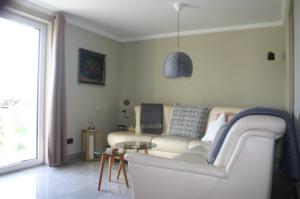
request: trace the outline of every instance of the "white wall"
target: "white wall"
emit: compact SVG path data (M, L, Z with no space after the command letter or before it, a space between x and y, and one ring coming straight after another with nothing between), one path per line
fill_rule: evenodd
M67 23L66 28L66 70L67 118L68 138L74 138L74 143L68 146L69 154L75 154L80 152L80 130L87 127L89 121L95 121L97 128L103 128L106 134L115 127L120 119L120 103L122 99L129 99L134 103L147 102L158 102L171 104L176 102L190 104L202 104L232 106L267 106L279 108L286 108L287 99L286 92L286 64L283 59L284 49L284 28L272 28L273 40L273 49L276 54L276 61L270 62L266 60L266 54L269 49L268 39L269 35L269 29L263 29L239 31L201 35L189 36L182 38L181 43L182 48L192 56L194 63L194 73L192 79L166 79L163 75L163 61L166 55L176 47L176 39L172 38L126 43L121 44ZM78 73L78 48L83 48L107 55L106 62L106 86L102 86L78 83L77 79Z
M67 23L66 26L66 39L65 43L66 63L66 82L67 116L67 134L68 138L74 138L74 143L69 145L68 146L68 154L75 154L80 152L81 148L81 129L87 128L89 121L95 121L96 128L102 128L107 133L116 127L119 110L119 98L120 84L119 80L120 72L120 43L95 34ZM106 69L105 86L101 86L97 85L78 83L78 48L82 48L106 55Z

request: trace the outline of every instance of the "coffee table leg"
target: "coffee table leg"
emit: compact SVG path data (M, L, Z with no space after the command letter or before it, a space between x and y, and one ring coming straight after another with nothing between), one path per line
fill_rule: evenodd
M102 179L104 166L105 160L106 159L105 154L102 154L101 158L100 167L99 181L98 186L98 190L100 191Z
M129 188L128 180L127 177L125 165L124 160L124 155L123 155L121 156L120 157L120 165L123 171L124 176L127 189L128 188Z
M109 183L111 180L111 173L113 161L113 157L111 154L109 157L109 169L108 173L109 171L108 175L109 173L108 178Z
M147 154L148 154L148 149L144 149L144 153Z
M120 161L117 173L117 180L119 180L119 178L122 167L121 161Z

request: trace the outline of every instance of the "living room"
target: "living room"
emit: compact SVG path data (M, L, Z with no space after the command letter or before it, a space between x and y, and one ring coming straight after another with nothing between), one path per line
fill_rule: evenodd
M212 2L208 1L187 0L180 1L185 4L179 16L174 10L172 1L129 1L123 2L104 0L100 2L91 0L74 2L70 1L26 0L28 1L11 1L4 9L3 13L9 13L41 22L46 25L48 39L45 44L50 44L53 16L60 12L65 18L64 40L66 115L66 138L71 139L71 143L66 145L68 158L77 159L81 153L81 130L86 129L92 121L96 129L102 129L105 136L116 129L118 124L125 124L129 127L135 127L134 106L143 103L158 103L168 105L178 104L200 106L215 106L244 108L251 107L266 107L284 110L294 115L297 122L300 110L299 95L299 41L299 28L298 22L300 11L299 2L286 0L273 0L247 2L239 0L232 0ZM105 71L102 84L86 84L79 81L79 48L105 55ZM192 60L193 66L192 77L182 78L167 78L164 73L164 62L168 54L178 50L178 42L180 42L179 50L188 54ZM95 186L89 188L95 195L79 195L88 198L131 198L131 190L127 190L122 180L121 184L105 183L106 188L113 187L112 194L107 188L104 195L97 190L99 170L99 162L81 163L77 164L85 169L92 168L95 176ZM128 107L128 119L124 120L122 111L124 107L122 102L127 99L131 102ZM49 46L46 46L47 56L45 63L49 64L51 51ZM268 52L275 53L275 60L268 60ZM72 167L70 171L77 170L70 163L62 168ZM55 176L62 171L50 170ZM121 189L121 195L116 193L117 186ZM1 185L4 181L5 174L0 177ZM129 173L129 188L132 180ZM72 193L69 198L77 198ZM296 121L296 130L300 127ZM6 195L2 198L13 198ZM42 198L37 195L31 198ZM64 194L61 198L68 198ZM300 136L297 130L298 141ZM291 49L295 49L294 54Z

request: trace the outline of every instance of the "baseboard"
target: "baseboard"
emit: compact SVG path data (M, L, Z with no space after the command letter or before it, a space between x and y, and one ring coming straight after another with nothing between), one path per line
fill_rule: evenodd
M68 156L68 160L70 161L80 159L81 155L81 153L75 153L77 154L72 154Z

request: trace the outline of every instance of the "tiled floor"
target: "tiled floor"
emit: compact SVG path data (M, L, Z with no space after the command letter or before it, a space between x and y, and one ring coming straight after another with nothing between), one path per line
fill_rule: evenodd
M105 165L102 187L103 191L97 191L99 172L99 162L94 162L86 163L79 160L76 160L63 167L53 168L44 166L40 166L4 175L0 175L0 199L20 199L18 198L26 199L99 199L131 199L131 189L126 188L122 172L119 181L116 182L117 164L114 165L112 173L112 182L107 183L107 169L108 165Z

